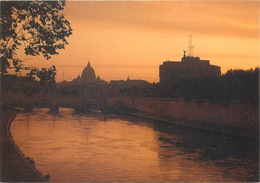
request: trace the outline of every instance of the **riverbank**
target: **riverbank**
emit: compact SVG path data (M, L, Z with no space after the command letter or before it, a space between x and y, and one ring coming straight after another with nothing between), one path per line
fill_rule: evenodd
M192 128L196 128L205 130L210 131L228 134L239 136L249 137L251 138L258 139L259 137L258 130L253 131L248 129L236 128L226 125L220 125L209 123L202 122L190 120L164 116L156 115L148 113L142 112L135 112L137 113L132 113L131 115L139 118L156 120L157 121L169 123L173 124L187 127Z
M11 110L8 110L4 112L1 112L1 166L1 170L0 181L3 182L45 182L47 181L45 177L38 171L36 169L33 165L28 162L30 161L26 160L26 159L24 155L14 143L10 134L10 125L16 114L16 112Z

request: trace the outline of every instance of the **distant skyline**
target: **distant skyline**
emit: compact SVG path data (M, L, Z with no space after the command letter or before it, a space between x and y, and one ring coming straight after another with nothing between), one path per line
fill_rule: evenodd
M247 69L254 68L259 65L259 8L260 2L256 1L220 1L216 2L206 1L167 1L163 2L151 1L118 1L114 2L104 1L99 1L95 2L91 1L67 1L64 12L65 18L70 21L73 32L72 36L68 40L69 44L62 50L58 56L54 56L48 61L44 60L43 56L31 57L26 57L25 65L44 67L55 65L57 69L57 82L62 81L64 71L64 79L68 80L76 78L86 66L89 60L97 75L106 81L122 79L126 80L129 75L131 79L142 79L152 82L159 82L159 66L165 60L180 61L183 54L183 50L187 50L188 42L188 34L193 36L194 56L209 60L211 64L220 66L223 74L229 69Z

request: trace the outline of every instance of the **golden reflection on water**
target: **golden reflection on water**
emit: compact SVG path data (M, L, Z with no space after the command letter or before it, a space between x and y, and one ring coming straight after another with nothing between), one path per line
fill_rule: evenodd
M29 114L18 114L11 126L11 132L15 142L26 155L31 157L35 160L37 168L45 175L49 173L51 176L51 181L57 182L72 181L76 182L85 181L89 182L94 181L113 181L158 182L169 181L173 182L180 181L232 181L237 180L234 176L226 174L221 166L216 166L214 162L210 161L194 161L189 159L196 157L196 153L184 153L183 149L161 139L168 138L169 134L161 132L144 123L134 123L129 121L117 119L109 119L105 121L98 117L83 115L72 115L73 111L69 109L61 109L60 116L54 116L48 115L46 109L41 109ZM170 138L178 142L181 136L172 134Z

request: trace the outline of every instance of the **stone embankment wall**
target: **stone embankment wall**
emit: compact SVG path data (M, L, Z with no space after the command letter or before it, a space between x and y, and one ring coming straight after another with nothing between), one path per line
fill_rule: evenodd
M140 112L144 112L153 114L158 115L190 120L208 123L214 123L220 125L227 125L232 127L241 128L246 128L252 130L259 130L259 108L257 105L245 104L229 104L225 106L222 104L218 104L202 103L198 105L194 102L185 102L181 100L162 99L140 98L121 98L120 100L124 102L128 107L136 109Z
M185 102L181 100L176 100L160 98L157 99L153 98L123 98L107 98L105 103L109 105L114 104L121 107L123 102L126 107L143 112L163 116L209 123L212 123L220 125L225 125L233 127L254 130L259 130L259 106L255 105L247 104L229 104L225 106L222 104L216 104L204 103L198 104L194 102ZM47 107L54 103L58 103L59 106L65 107L69 107L82 106L85 101L83 97L67 96L63 95L61 96L51 97L47 95L35 95L30 97L26 97L21 95L8 95L3 97L3 101L0 102L3 104L13 106L21 105L22 106L24 102L31 103L36 107ZM100 105L96 104L97 109ZM6 100L11 98L13 100Z

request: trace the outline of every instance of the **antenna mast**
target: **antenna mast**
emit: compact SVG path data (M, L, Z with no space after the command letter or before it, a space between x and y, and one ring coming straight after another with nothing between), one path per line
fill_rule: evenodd
M192 39L192 35L188 35L188 55L189 57L193 57L193 50Z

